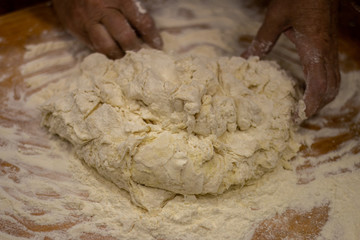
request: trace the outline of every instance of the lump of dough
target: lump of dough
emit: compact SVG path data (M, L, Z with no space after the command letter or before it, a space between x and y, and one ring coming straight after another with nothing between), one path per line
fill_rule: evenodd
M72 80L71 90L56 95L47 101L42 108L43 114L42 124L48 127L50 131L69 141L74 145L77 155L106 178L129 192L134 203L146 209L158 207L176 194L220 194L233 185L244 185L248 180L257 178L295 155L299 147L295 139L291 118L291 113L297 103L293 84L288 75L273 62L261 61L257 58L244 59L239 57L208 58L191 56L175 56L151 49L144 49L138 52L128 52L124 58L113 61L98 53L93 54L84 59L80 67L82 72L81 76Z

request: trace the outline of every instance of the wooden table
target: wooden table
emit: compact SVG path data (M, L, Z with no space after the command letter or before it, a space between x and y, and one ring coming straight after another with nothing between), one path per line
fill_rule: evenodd
M29 94L18 67L23 63L24 45L32 43L38 43L65 35L49 4L43 4L0 17L0 79L0 126L14 126L38 139L33 142L19 141L17 147L20 149L35 146L48 147L47 142L40 142L47 137L43 132L39 132L39 118L29 115L20 108L4 104L9 101L9 93L12 93L14 102L23 100L24 95ZM259 224L252 239L282 239L286 237L302 236L302 239L315 239L327 221L330 209L329 204L315 207L310 211L304 213L294 209L289 209L282 214L266 220ZM360 139L360 121L354 119L360 110L360 105L348 105L349 110L347 115L319 116L327 120L327 124L334 128L348 126L349 131L339 135L317 140L310 148L303 146L301 154L312 156L321 155L339 147L339 145L351 139ZM4 215L0 215L0 232L4 232L17 237L32 238L41 233L62 230L66 231L83 219L59 223L55 225L36 224L26 219L22 219L10 210ZM11 179L15 183L21 179L21 172L30 170L26 166L20 165L10 159L6 159L0 155L0 179ZM342 68L348 71L358 68L360 63L358 59L354 60L351 54L346 54L341 62ZM353 52L354 40L346 36L340 39L340 46L343 52ZM306 184L307 179L302 176L303 170L317 167L307 163L295 169L299 175L299 180ZM95 235L84 232L82 239L114 239L110 236ZM47 179L70 179L70 176L59 176L55 173L48 172ZM316 129L321 126L304 123L303 128ZM8 140L0 137L0 146L6 146ZM59 198L64 197L49 193L42 197L55 197ZM351 151L356 154L360 152L360 145ZM38 174L33 169L30 174ZM32 214L42 214L40 210ZM7 186L1 185L4 190ZM49 236L43 239L51 239ZM49 34L44 34L47 30ZM269 232L273 234L271 238Z

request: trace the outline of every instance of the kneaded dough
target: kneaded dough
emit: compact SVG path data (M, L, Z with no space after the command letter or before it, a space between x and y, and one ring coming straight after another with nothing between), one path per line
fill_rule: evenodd
M299 146L294 137L291 114L297 102L292 81L286 73L274 62L262 61L255 57L248 60L238 57L228 57L208 58L188 55L184 56L175 56L151 49L144 49L138 52L128 52L124 58L113 61L98 53L92 54L85 58L81 65L81 76L69 82L69 90L53 96L43 107L43 124L52 132L71 142L75 148L77 155L106 178L129 192L134 203L146 209L158 207L176 194L220 194L233 185L243 185L249 180L258 178L279 164L292 158L298 150Z

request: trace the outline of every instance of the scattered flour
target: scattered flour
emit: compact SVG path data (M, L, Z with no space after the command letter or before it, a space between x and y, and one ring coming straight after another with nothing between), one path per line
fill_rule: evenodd
M139 1L137 1L135 0L135 4L139 12L139 13L143 14L147 13L147 10L143 7L141 2Z
M246 187L235 186L219 195L177 195L161 208L151 208L148 212L134 205L128 193L98 174L96 170L75 157L75 149L64 141L48 134L44 129L40 128L40 113L39 106L46 100L69 86L69 79L82 76L77 63L69 69L71 77L58 76L48 81L46 87L31 72L23 78L32 92L42 86L42 90L29 95L25 89L24 96L17 101L14 93L10 91L4 105L8 110L7 119L16 118L11 124L0 118L0 150L1 154L0 209L1 223L6 223L7 228L1 228L0 239L92 239L88 234L93 234L93 238L128 239L252 239L255 230L262 221L283 213L288 209L294 209L300 212L309 211L314 207L328 205L330 209L328 219L319 236L311 239L336 239L357 240L360 235L360 194L359 187L360 183L359 136L354 134L358 129L360 115L345 106L350 100L354 106L360 106L360 72L342 73L341 91L335 101L322 110L319 117L308 122L316 128L301 128L299 133L301 141L315 152L319 140L334 136L333 144L337 144L336 136L349 134L354 136L341 142L335 150L318 155L308 155L303 152L290 161L286 170L280 165L256 181L248 181ZM206 6L211 4L215 8L203 8L204 1L171 1L170 7L159 0L161 5L153 9L159 27L165 29L162 34L165 40L165 51L179 55L185 54L178 59L186 59L185 53L189 51L198 56L209 56L215 60L219 55L228 56L236 55L242 50L237 48L237 38L240 33L253 35L260 23L257 17L239 5L239 1L208 1ZM271 58L276 60L293 75L301 77L301 68L294 61L294 52L288 43L280 41L273 51ZM207 23L214 34L222 33L220 38L214 42L201 46L202 42L209 41L209 34L203 39L196 34L203 23ZM34 45L29 49L27 61L35 60L53 51L51 47L46 51L32 52L38 48ZM176 39L177 35L185 39L184 35L197 36L196 40L189 41L192 47L188 48L180 42L176 44L169 43L169 39ZM350 122L344 117L343 124L334 126L329 118L338 114L342 115L351 114L355 115ZM61 44L49 42L43 46L72 46L67 41ZM74 53L74 59L68 59L71 64L80 60L70 47L67 51ZM181 19L185 12L188 17L194 15L193 19ZM192 26L180 31L170 28ZM42 66L46 69L47 60L43 58ZM53 231L43 231L45 225ZM41 78L46 80L43 74L38 74ZM314 166L303 170L303 166ZM272 236L276 232L269 232L268 236ZM106 88L104 93L113 89Z

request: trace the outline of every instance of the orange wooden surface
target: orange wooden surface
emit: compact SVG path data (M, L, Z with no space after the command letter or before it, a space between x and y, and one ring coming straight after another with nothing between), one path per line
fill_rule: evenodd
M49 4L43 4L35 7L23 10L6 15L0 17L0 55L4 57L0 59L0 75L6 76L4 81L0 82L0 124L5 126L18 125L24 127L29 123L20 119L17 121L17 116L24 114L21 109L16 112L10 113L6 106L1 105L6 99L9 91L14 91L15 98L24 87L23 80L19 71L19 67L22 63L22 57L25 51L24 45L32 43L38 43L50 39L55 36L44 34L44 31L57 30L62 32L61 27ZM258 226L252 239L282 239L286 237L302 236L302 239L315 239L327 221L330 209L328 205L316 206L309 212L300 212L290 208L281 215L277 215L272 219L265 220ZM347 106L352 110L345 116L323 116L328 120L327 124L335 127L342 127L347 124L349 131L333 138L319 139L311 146L311 149L303 147L302 154L313 156L320 155L333 150L339 145L349 139L360 139L360 133L359 123L354 120L356 113L360 111L360 106ZM20 236L26 238L33 238L39 232L48 232L61 229L65 230L76 224L76 222L66 222L56 225L37 225L26 219L20 219L15 214L11 217L16 220L17 224L8 221L0 215L0 231L16 236ZM19 170L19 166L10 162L1 160L0 155L0 178L6 176L16 181ZM345 35L340 41L340 46L343 51L353 52L354 40ZM357 68L360 62L356 61L350 56L345 58L342 62L343 69L352 70ZM85 232L82 239L115 239L110 236L94 235ZM299 167L295 170L301 175L302 170L315 167L309 163ZM305 123L303 127L311 129L321 128L319 126ZM304 178L302 184L306 184L309 179ZM359 152L360 146L356 149L353 149L354 153ZM41 214L41 210L33 213L36 214ZM77 221L83 221L80 217Z

